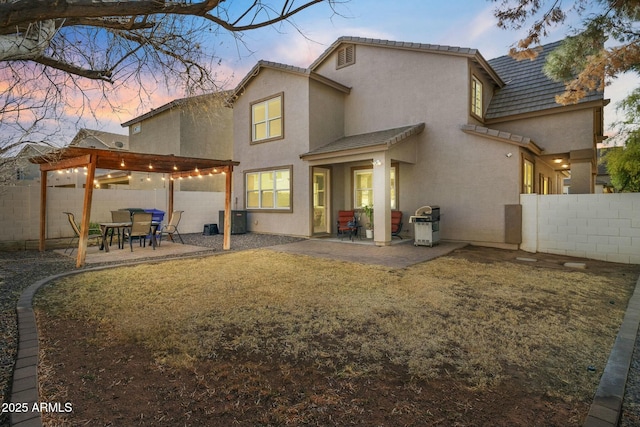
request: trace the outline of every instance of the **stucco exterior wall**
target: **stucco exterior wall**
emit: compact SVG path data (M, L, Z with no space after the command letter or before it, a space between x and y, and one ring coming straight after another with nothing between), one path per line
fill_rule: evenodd
M317 148L345 136L345 112L344 108L345 98L350 96L313 80L310 80L309 97L309 147L307 147L307 151Z
M399 168L398 208L403 212L405 233L412 234L413 230L407 219L420 207L426 205L440 205L442 216L440 235L442 239L463 240L500 244L504 241L504 204L518 204L519 186L519 155L506 158L506 152L518 153L517 147L465 134L459 128L469 117L470 72L467 59L462 57L419 53L408 51L356 45L356 64L336 70L334 55L330 56L316 71L353 89L345 98L345 130L347 135L425 122L425 130L417 136L416 164L400 163ZM351 164L342 168L346 179L339 182L344 197L342 201L347 208L352 208Z
M361 45L356 45L356 63L336 70L335 53L326 59L316 71L320 74L351 88L351 93L345 97L345 135L353 135L401 126L429 121L445 125L453 121L459 126L461 120L466 120L468 109L468 70L465 58L408 51Z
M245 209L245 193L244 172L259 169L292 166L292 194L293 212L262 212L258 210L249 211L247 216L248 222L247 226L250 231L308 236L310 228L309 167L301 162L299 155L308 151L309 137L309 85L307 76L267 68L263 68L234 104L234 160L241 162L234 170L233 195L232 209ZM284 138L261 143L251 144L251 102L277 95L283 92L284 124Z
M168 154L183 156L225 160L231 159L233 155L233 110L223 105L222 99L214 98L207 101L194 101L160 112L129 128L129 138L130 150L134 152ZM219 175L197 179L185 179L174 182L176 191L225 191L225 178ZM134 173L129 185L130 189L147 190L166 187L166 183L159 174ZM140 125L140 132L134 133L136 125Z
M149 153L174 154L179 154L180 130L180 112L175 110L167 110L139 123L141 132L133 133L133 127L129 127L129 137L130 151L134 152Z
M516 120L488 125L502 130L529 137L544 150L544 155L549 154L567 152L589 148L595 149L594 134L594 117L592 109L562 112L556 111L555 114Z

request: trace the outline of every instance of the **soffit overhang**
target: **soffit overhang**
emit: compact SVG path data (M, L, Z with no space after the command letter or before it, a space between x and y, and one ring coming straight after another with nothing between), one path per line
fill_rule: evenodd
M530 138L512 133L489 128L477 125L472 125L469 124L461 126L461 130L465 133L502 142L509 144L518 146L529 150L536 155L540 155L544 150L533 142Z

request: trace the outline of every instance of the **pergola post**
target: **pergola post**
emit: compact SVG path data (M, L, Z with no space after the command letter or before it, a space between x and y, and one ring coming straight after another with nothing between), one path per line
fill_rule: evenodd
M171 216L174 210L174 180L171 176L169 180L168 195L168 207L169 221L171 218Z
M88 169L84 195L82 220L80 228L81 234L79 238L76 267L81 268L84 264L86 259L87 243L90 225L90 218L92 201L93 183L95 177L95 173L97 157L96 155L91 155L89 164L87 166Z
M231 211L232 177L233 166L229 165L226 169L225 202L223 240L223 250L230 250L231 220Z
M48 172L44 170L41 170L40 202L40 210L39 233L39 251L41 252L45 251L46 247L46 215L47 193L47 180Z

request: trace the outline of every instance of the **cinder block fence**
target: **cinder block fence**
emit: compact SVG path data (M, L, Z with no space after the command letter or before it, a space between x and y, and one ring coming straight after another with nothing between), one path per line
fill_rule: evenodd
M640 264L640 193L621 193L617 194L533 195L521 195L520 201L522 206L522 240L521 249L530 252L537 252L566 255L622 263Z

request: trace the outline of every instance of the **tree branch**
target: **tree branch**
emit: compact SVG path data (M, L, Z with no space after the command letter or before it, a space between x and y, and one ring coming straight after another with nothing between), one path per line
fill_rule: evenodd
M63 61L60 61L49 57L41 56L33 59L33 61L41 64L50 67L72 74L94 80L101 80L109 83L113 83L112 76L112 72L108 70L93 70L81 68Z
M67 0L21 0L8 3L0 3L0 29L10 28L14 31L19 28L38 21L52 19L87 18L118 17L130 17L159 14L173 14L203 16L218 6L221 0L208 0L190 3L168 1L164 0L150 0L132 1L126 0L115 2L96 2L92 0L78 0L71 2Z

